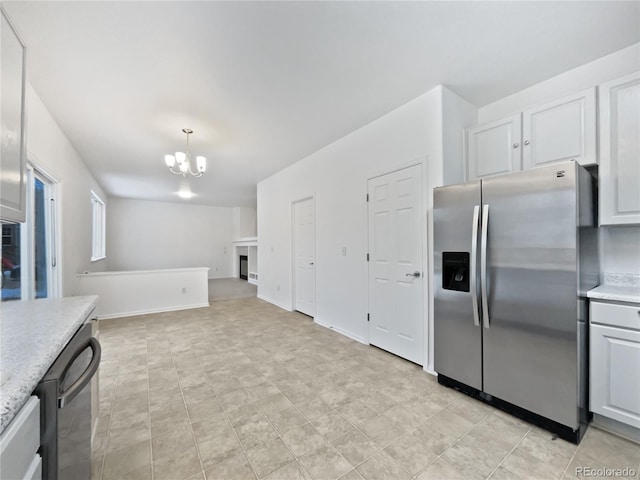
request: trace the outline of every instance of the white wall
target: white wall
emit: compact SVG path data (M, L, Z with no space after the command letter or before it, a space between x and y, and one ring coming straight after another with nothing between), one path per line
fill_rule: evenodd
M232 276L232 208L196 205L186 202L178 203L160 202L115 198L111 198L107 212L107 255L110 260L110 270L142 270L199 267L209 267L209 278L223 278Z
M640 70L640 43L638 43L586 64L568 71L478 109L478 120L480 124L496 120L531 107L549 102L634 72Z
M152 270L146 271L104 272L78 275L79 293L89 295L99 295L99 301L97 306L96 313L99 319L122 317L152 313L204 307L209 306L208 293L207 268L191 268L187 269Z
M443 185L449 185L464 182L467 177L466 173L467 169L466 161L459 161L466 158L465 150L466 146L464 128L477 124L478 111L476 107L448 89L444 88L443 91L443 126Z
M367 265L365 259L367 248L367 223L365 198L368 178L417 162L422 164L426 191L443 182L443 154L449 147L453 152L456 146L443 146L443 137L461 139L462 126L453 133L443 131L443 113L456 96L442 87L438 87L316 152L258 184L258 235L259 243L258 270L260 277L258 288L258 296L287 309L292 309L291 213L292 202L313 195L315 199L316 231L316 321L361 341L368 342L367 311ZM427 227L422 237L425 250L423 271L428 273L430 253L427 249ZM451 171L462 171L462 156L449 159ZM426 220L430 208L432 195L427 193L424 214ZM425 319L429 317L428 289L425 283ZM464 116L475 116L475 109L467 104L473 115L466 111ZM342 246L347 247L347 256L340 255ZM463 125L462 119L451 124Z
M248 207L233 207L233 219L232 236L233 240L237 240L249 237L255 237L257 234L257 214L256 209Z
M618 227L600 227L600 246L601 252L600 256L601 274L608 273L622 273L627 274L640 275L640 226L622 226Z
M61 269L61 292L63 296L78 295L78 285L76 274L86 270L101 271L107 268L108 259L91 263L92 233L92 210L90 192L95 190L106 203L109 211L108 200L104 192L31 86L27 84L27 140L28 160L46 173L60 182L58 188L58 221L60 237L58 258Z

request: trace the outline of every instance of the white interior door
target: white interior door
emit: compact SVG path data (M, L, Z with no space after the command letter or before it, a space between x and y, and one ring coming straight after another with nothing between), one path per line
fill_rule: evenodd
M313 317L315 313L315 231L314 202L313 197L294 203L293 208L294 232L294 309L300 312Z
M369 340L371 344L419 364L423 364L424 355L423 348L424 329L423 314L423 249L422 245L423 211L421 166L417 165L368 180L369 252Z

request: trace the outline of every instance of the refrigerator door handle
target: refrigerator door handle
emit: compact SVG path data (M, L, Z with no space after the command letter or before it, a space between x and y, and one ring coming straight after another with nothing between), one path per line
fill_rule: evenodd
M489 313L487 295L487 252L489 205L485 204L483 207L482 217L481 240L480 267L481 271L480 276L482 308L483 327L489 329Z
M472 297L473 318L475 326L480 327L477 284L477 274L476 270L477 264L477 246L479 215L479 205L475 205L474 210L472 224L471 252L470 267L470 286Z

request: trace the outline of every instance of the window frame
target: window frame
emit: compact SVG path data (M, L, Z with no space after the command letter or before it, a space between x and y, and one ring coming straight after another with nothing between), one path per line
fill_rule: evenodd
M91 190L92 218L92 248L91 261L93 262L101 260L106 258L106 207L105 203L95 191Z
M59 188L60 182L49 172L44 169L34 160L29 157L25 169L26 186L25 205L25 221L14 225L19 231L19 239L13 238L12 243L20 248L19 258L15 263L20 269L20 296L5 299L1 301L27 301L61 297L62 287L61 269L58 264L61 227L58 223L59 213L57 201L59 196ZM36 203L35 184L36 180L43 184L44 194L44 202L38 202L44 215L44 235L39 244L36 235ZM37 289L37 265L36 244L43 248L46 258L46 264L39 266L46 268L46 296L39 297Z

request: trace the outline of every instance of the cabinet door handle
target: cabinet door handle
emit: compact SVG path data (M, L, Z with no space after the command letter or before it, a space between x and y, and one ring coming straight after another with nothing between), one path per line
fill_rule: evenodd
M529 140L525 140L524 143L524 145L529 145L530 143L530 141Z
M513 146L514 150L515 149L519 147L519 143L514 143Z

